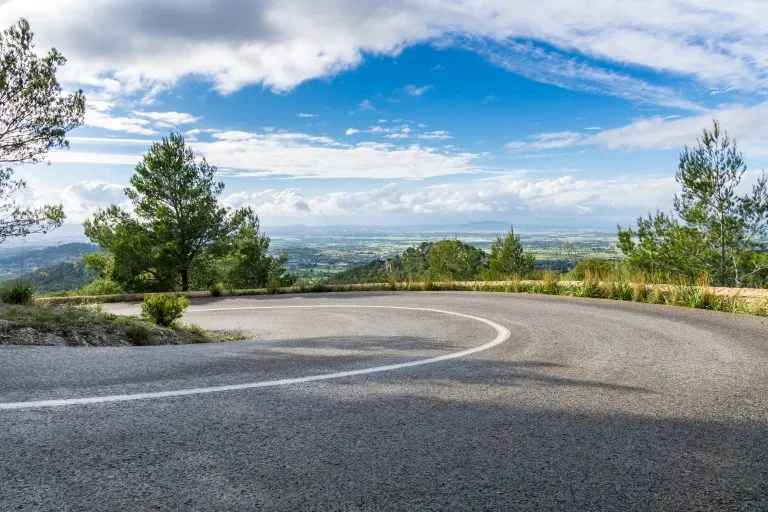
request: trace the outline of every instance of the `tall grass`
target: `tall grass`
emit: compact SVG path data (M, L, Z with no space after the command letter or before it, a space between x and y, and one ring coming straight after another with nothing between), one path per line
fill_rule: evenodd
M18 279L7 283L0 288L0 303L12 305L28 305L33 303L35 294L35 288L31 280L25 279Z
M367 291L428 291L441 290L501 292L576 296L679 306L692 308L768 316L768 298L745 298L738 295L726 296L709 286L705 275L697 285L681 280L675 283L665 283L641 273L631 274L617 267L612 275L596 274L585 272L583 281L566 281L554 271L541 271L538 280L525 280L519 275L511 275L507 281L493 282L435 282L429 274L414 280L398 283L392 274L384 283L333 285L321 283L298 283L291 287L280 288L274 285L265 289L241 290L222 290L216 287L210 291L168 294L191 297L257 295L272 293L305 293ZM41 298L41 302L52 305L82 303L94 299L86 297ZM98 297L99 301L110 302L143 300L147 294L124 294Z

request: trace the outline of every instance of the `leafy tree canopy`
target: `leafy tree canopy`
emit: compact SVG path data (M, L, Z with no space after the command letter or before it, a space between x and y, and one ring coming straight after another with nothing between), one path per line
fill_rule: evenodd
M535 259L533 254L529 251L524 250L520 240L520 236L514 233L514 227L510 227L508 234L503 237L499 236L491 248L490 261L490 273L493 278L502 278L514 275L523 276L529 275L533 272Z
M682 191L674 197L674 214L660 212L638 220L637 229L618 227L619 246L632 265L641 270L664 278L683 276L693 281L706 275L713 284L725 286L739 286L750 283L760 283L768 279L768 267L765 256L768 233L768 174L763 170L749 192L740 196L739 189L746 172L745 162L735 143L714 119L712 129L705 129L694 148L685 147L681 154L676 179Z
M15 165L42 161L51 149L68 147L66 133L83 123L85 108L85 101L82 91L64 94L55 74L67 60L56 50L52 48L44 57L39 57L34 50L33 35L28 22L23 19L0 34L0 165ZM0 242L10 237L25 236L31 233L46 232L61 225L64 219L64 213L61 205L49 205L34 209L20 207L12 200L13 194L27 185L23 180L13 178L13 168L0 169Z
M283 271L284 260L268 257L269 238L259 234L259 220L249 207L232 211L217 201L225 185L215 179L217 169L204 159L198 161L180 134L173 134L152 145L136 169L125 192L132 204L133 214L114 205L100 211L84 223L86 235L104 250L105 254L90 257L90 267L99 269L103 275L119 283L126 289L189 289L191 281L198 287L211 285L221 278L236 286L263 286L272 274Z

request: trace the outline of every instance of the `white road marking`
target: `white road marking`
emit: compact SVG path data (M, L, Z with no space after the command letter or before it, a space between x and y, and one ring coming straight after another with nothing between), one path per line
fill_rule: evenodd
M445 314L475 320L493 327L497 332L497 336L492 341L476 347L431 358L395 364L348 371L344 371L310 376L239 384L174 390L155 392L62 399L0 403L0 410L13 410L56 407L71 405L81 405L174 397L289 385L370 374L442 362L463 357L493 348L506 341L511 335L507 328L490 320L472 315L436 309L412 307L365 305L297 305L295 306L265 306L191 309L186 313L270 309L311 308L331 308L390 309L419 311Z

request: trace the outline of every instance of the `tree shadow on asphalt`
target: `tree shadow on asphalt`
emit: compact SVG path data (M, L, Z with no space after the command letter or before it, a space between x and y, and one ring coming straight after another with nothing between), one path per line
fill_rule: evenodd
M760 421L714 421L607 413L593 414L524 407L469 395L462 399L447 400L437 395L371 394L358 387L334 393L287 387L279 389L130 403L120 407L67 408L56 412L56 421L41 422L36 415L0 431L0 499L9 510L29 503L31 489L40 508L91 508L99 502L115 509L163 508L167 509L382 510L762 510L768 509L768 423Z

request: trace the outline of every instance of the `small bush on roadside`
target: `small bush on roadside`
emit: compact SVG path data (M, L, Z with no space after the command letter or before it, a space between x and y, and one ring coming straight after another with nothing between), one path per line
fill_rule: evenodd
M151 329L145 324L134 318L126 317L117 317L116 321L126 327L126 336L132 345L141 346L153 345Z
M646 283L646 279L643 274L639 274L635 276L631 285L632 291L632 295L631 300L635 302L643 302L647 299L648 295L648 287Z
M581 281L590 276L595 279L603 281L604 280L609 280L612 278L616 264L613 262L594 259L590 259L588 260L579 262L570 273L571 277L575 280Z
M388 289L391 291L396 291L397 289L397 281L396 276L395 274L390 272L387 277L387 281Z
M223 289L221 285L217 283L218 284L213 284L209 289L210 293L212 297L219 297L222 295L222 291Z
M544 270L541 275L542 279L542 283L543 293L553 295L557 295L559 292L559 277L557 273L551 270Z
M626 301L631 301L633 292L630 284L625 281L616 281L611 284L612 288L610 292L611 296L609 297L615 300Z
M189 301L186 297L178 296L154 295L145 298L142 307L142 316L146 319L158 325L165 327L169 327L175 323L182 315L184 311L189 305Z
M34 300L35 290L34 286L30 280L19 279L4 285L0 291L0 301L5 304L16 305L28 305L32 304Z
M109 279L100 278L93 281L79 290L78 289L78 294L83 296L112 295L122 294L123 291L119 284Z
M598 298L602 297L603 295L598 277L588 272L587 272L582 280L578 295L583 297Z
M267 293L272 294L279 294L281 289L282 282L281 281L280 276L271 276L267 283Z
M768 317L768 299L767 299L760 302L756 302L751 308L751 313L757 315L757 316Z

